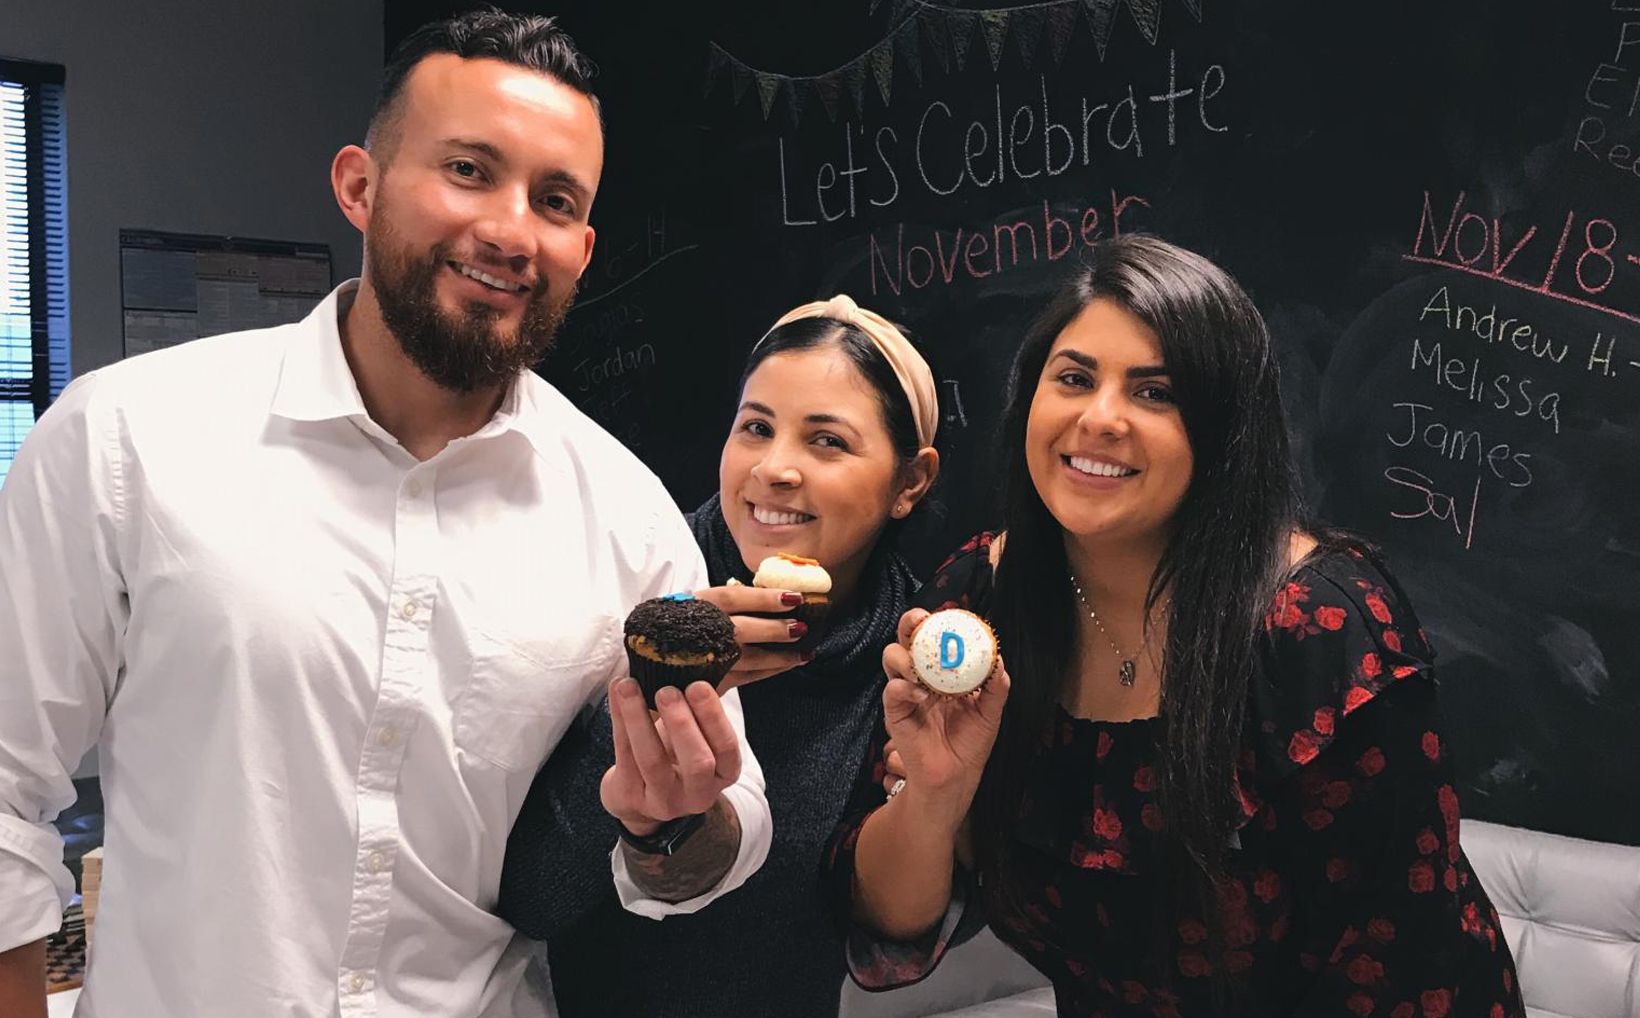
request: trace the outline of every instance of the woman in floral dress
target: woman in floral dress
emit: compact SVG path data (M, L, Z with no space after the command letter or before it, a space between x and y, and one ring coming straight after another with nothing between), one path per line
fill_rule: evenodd
M885 719L902 782L884 803L882 748L869 761L827 860L835 894L851 920L848 962L862 986L886 989L924 976L951 942L984 921L1052 981L1061 1016L1345 1016L1514 1018L1524 1010L1496 913L1460 848L1458 802L1437 702L1433 650L1408 600L1375 551L1359 540L1306 523L1297 500L1269 337L1255 308L1234 281L1205 259L1149 237L1104 242L1031 330L1017 360L1002 434L1014 468L1005 494L1004 535L981 534L952 557L924 590L925 607L963 606L991 620L1007 661L975 695L947 699L916 684L905 644L924 611L909 611L885 657Z

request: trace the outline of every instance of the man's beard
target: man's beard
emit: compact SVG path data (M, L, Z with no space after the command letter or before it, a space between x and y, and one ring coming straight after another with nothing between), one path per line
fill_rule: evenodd
M422 258L395 243L396 236L383 215L374 214L366 239L367 271L385 323L407 357L430 379L447 390L463 393L510 381L521 371L534 366L548 350L573 301L575 286L555 301L544 280L531 293L519 326L508 332L497 331L500 310L478 302L466 302L460 312L450 313L439 305L436 294L437 277L452 259L450 245L440 244Z

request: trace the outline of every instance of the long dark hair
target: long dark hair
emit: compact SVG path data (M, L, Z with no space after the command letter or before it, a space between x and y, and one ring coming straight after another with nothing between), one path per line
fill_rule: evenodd
M1062 528L1041 499L1026 467L1025 439L1032 398L1055 339L1094 300L1109 299L1141 319L1157 336L1192 451L1195 469L1146 595L1147 617L1163 591L1170 588L1171 604L1162 668L1157 796L1164 824L1162 836L1179 887L1192 889L1213 921L1212 893L1235 817L1233 781L1262 619L1286 570L1289 534L1302 520L1268 332L1252 301L1226 272L1197 255L1152 237L1130 235L1094 245L1085 267L1059 291L1027 333L1014 364L1000 439L1010 470L1003 497L1007 544L995 578L993 617L1014 683L1001 728L974 802L973 846L985 896L995 918L1021 918L1022 895L1009 863L1009 835L1038 743L1075 672L1077 624Z

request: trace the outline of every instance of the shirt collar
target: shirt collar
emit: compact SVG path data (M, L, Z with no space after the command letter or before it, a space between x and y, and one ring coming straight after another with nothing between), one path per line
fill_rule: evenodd
M492 427L504 427L522 434L541 458L551 460L553 448L561 449L563 444L562 432L567 422L561 411L565 402L563 397L532 370L526 369L515 379L491 423Z
M339 329L339 316L350 308L360 281L353 278L341 284L317 305L298 325L296 334L287 346L271 409L275 416L304 421L318 421L367 415L363 401L344 354Z
M297 325L298 332L287 348L272 405L272 414L292 420L317 421L346 418L370 419L343 351L339 326L340 316L348 312L357 293L359 279L351 279L338 286ZM525 369L510 387L494 417L472 437L484 437L515 431L524 436L540 456L548 456L551 448L559 444L560 415L554 413L556 393L532 372Z

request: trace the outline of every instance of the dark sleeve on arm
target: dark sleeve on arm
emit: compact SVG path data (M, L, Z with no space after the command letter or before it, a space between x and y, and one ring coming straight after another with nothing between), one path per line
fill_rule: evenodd
M973 937L985 925L982 913L972 892L972 878L966 869L953 861L952 897L944 917L927 934L913 941L891 941L853 919L853 899L856 844L867 818L885 803L883 745L886 739L878 739L860 773L848 808L823 855L822 879L844 939L846 967L856 984L869 991L891 990L916 983L931 974L949 949Z
M931 973L950 947L964 943L986 925L969 871L953 861L952 899L941 922L918 940L906 942L888 940L853 920L853 902L856 843L867 818L886 802L884 748L888 737L881 731L861 767L846 810L823 855L823 883L844 936L847 968L855 982L866 990L888 990L916 983ZM917 595L917 605L932 610L953 606L968 607L979 571L989 577L988 553L989 533L973 539L943 565Z
M1273 789L1281 838L1291 846L1290 891L1305 928L1316 932L1302 963L1317 974L1294 1014L1305 1018L1354 1014L1487 1014L1495 1003L1501 1016L1520 1013L1514 974L1498 921L1460 849L1458 796L1438 706L1432 655L1412 609L1388 575L1364 564L1359 574L1311 584L1306 598L1272 625L1268 670L1285 710L1264 712L1266 720L1285 717L1292 725L1277 725L1260 763L1284 775Z
M509 837L499 891L496 913L526 936L543 941L563 933L598 906L620 907L611 875L610 853L619 837L619 823L603 809L599 794L603 775L614 762L613 735L606 699L579 714L535 778Z
M1416 1014L1485 1014L1497 1003L1500 1015L1520 1014L1513 969L1498 919L1459 848L1459 810L1432 681L1421 679L1399 683L1352 714L1335 743L1302 774L1305 809L1297 830L1306 844L1294 894L1316 921L1336 931L1336 939L1318 949L1319 976L1295 1013L1302 1018L1364 1013L1391 1014L1412 1005ZM1347 823L1343 819L1351 808L1362 812ZM1335 822L1311 830L1331 815ZM1370 838L1351 833L1371 830Z

